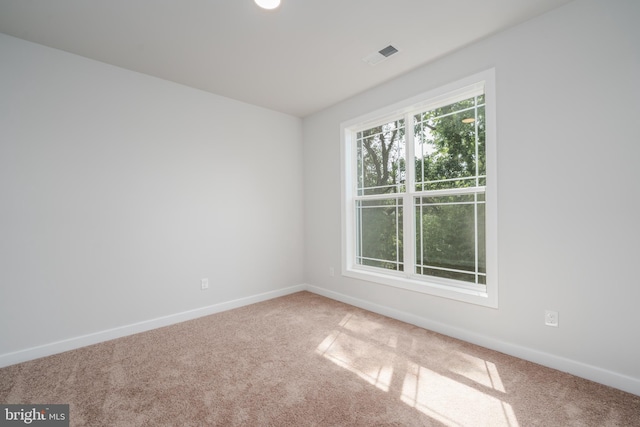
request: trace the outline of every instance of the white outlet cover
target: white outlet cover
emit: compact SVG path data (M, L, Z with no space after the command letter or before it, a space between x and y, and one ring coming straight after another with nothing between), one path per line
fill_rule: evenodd
M547 310L545 310L545 325L547 326L558 327L559 321L559 315L557 311Z
M204 278L202 279L201 280L201 289L204 290L209 288L209 283L208 278Z

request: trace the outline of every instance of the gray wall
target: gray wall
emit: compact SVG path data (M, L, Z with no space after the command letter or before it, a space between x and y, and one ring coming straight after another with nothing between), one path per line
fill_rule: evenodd
M637 124L640 117L640 26L640 2L633 0L577 0L564 7L482 41L310 117L304 119L306 281L319 292L427 326L443 332L640 393L640 341L636 338L640 317L640 276L638 272L640 230L638 218L640 137ZM495 310L329 274L329 268L341 269L340 123L490 67L495 67L497 92L499 292L499 309ZM559 311L559 328L545 327L542 320L545 308Z
M303 280L303 224L301 120L296 118L5 36L0 34L0 251L0 356L40 346L301 284ZM200 278L210 278L210 290L200 291Z

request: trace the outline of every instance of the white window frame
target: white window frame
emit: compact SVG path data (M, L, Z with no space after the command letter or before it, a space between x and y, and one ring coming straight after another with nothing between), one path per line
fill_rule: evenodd
M340 127L341 145L342 227L342 272L344 276L492 308L498 308L497 213L497 164L495 78L495 69L490 69L342 123ZM412 114L418 112L440 107L463 99L464 95L479 85L484 86L485 101L486 199L485 209L486 221L486 285L483 290L473 286L461 286L460 282L428 276L419 277L411 271L397 271L365 266L356 263L356 221L355 202L357 193L354 169L356 165L356 132L405 116L406 133L413 132ZM404 236L415 236L415 211L412 207L412 192L387 194L386 197L403 199L404 212L403 231ZM406 261L414 259L415 243L412 238L405 241L405 265L414 265ZM408 175L413 175L414 161L406 161ZM413 148L407 148L408 158L412 160Z

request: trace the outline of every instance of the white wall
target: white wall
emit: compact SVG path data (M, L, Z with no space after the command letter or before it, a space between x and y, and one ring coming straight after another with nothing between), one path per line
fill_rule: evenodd
M0 356L158 318L301 284L303 280L303 221L301 119L295 118L6 36L0 35L0 276ZM209 277L210 290L200 291L200 279ZM13 363L24 357L5 359Z
M477 43L310 117L304 119L306 281L320 292L447 333L640 394L640 343L637 330L640 323L640 276L638 272L640 232L639 183L640 134L637 125L640 118L640 3L635 0L577 0L562 8ZM340 123L490 67L495 67L497 92L499 229L499 309L496 310L328 274L329 268L341 266L340 211ZM560 327L552 328L543 325L544 309L559 310Z

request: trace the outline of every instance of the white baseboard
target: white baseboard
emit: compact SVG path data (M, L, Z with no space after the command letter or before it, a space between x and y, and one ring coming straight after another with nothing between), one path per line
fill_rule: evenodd
M138 333L233 309L306 290L313 293L427 329L542 365L619 389L640 396L640 379L627 376L591 365L499 340L395 309L308 284L301 284L200 308L124 326L42 345L10 353L0 355L0 368L19 363Z
M54 342L10 353L0 355L0 368L11 365L48 356L130 335L186 321L260 302L308 289L306 285L297 285L255 295L170 315L85 335Z
M583 378L640 396L640 379L632 377L548 353L510 343L472 332L398 310L353 297L312 285L306 285L306 290L313 293L408 323L487 348L526 360Z

